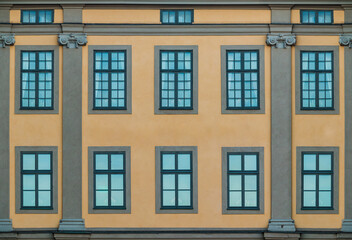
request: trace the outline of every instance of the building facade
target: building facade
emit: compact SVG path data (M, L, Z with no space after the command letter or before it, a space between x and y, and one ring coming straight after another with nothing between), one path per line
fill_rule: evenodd
M0 239L352 239L352 0L239 1L235 0L211 1L156 1L146 0L130 1L108 0L102 1L0 0Z

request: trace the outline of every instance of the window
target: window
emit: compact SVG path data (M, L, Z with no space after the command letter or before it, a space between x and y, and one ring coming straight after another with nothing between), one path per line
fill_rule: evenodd
M95 51L94 78L94 109L126 109L126 51L122 50L120 51Z
M161 23L164 24L192 24L193 20L193 10L161 10Z
M53 109L53 51L22 51L21 54L22 63L21 64L21 109L41 109L45 110L46 109L50 110Z
M297 147L297 213L306 213L311 214L318 213L338 213L338 147Z
M125 174L126 176L125 167L125 152L115 152L111 153L95 152L94 155L94 164L95 198L95 208L118 208L125 209Z
M131 46L89 46L89 65L93 67L88 69L88 86L89 90L88 101L88 114L130 114L132 111L132 92L131 88L132 84L131 75L132 64L131 57Z
M89 173L88 177L89 199L89 213L130 213L131 211L130 164L130 147L89 147L88 150Z
M238 51L234 51L228 50L227 53L227 109L259 109L259 55L259 51L257 50L248 51L244 50Z
M198 102L197 84L198 86L197 65L196 60L198 56L197 51L197 47L193 46L157 46L155 54L156 61L155 78L155 85L157 93L155 93L155 114L192 114L197 113Z
M223 185L223 214L240 213L251 213L256 214L264 212L264 203L263 205L264 197L264 176L263 178L264 172L263 168L264 166L264 148L258 147L222 147L223 177L222 176Z
M157 195L157 207L156 209L157 213L197 213L197 174L196 159L197 155L195 147L156 147L156 160L157 168L156 166Z
M16 157L16 213L57 213L58 182L57 177L57 147L15 147Z
M296 114L339 114L339 94L338 47L332 46L296 46L296 73L295 71L296 78Z
M21 13L21 17L22 23L32 24L36 24L53 23L54 15L54 11L52 10L22 10Z
M314 153L304 152L302 157L303 161L302 167L303 183L302 194L303 198L303 202L302 209L325 209L323 208L331 209L333 205L332 191L333 181L333 152L318 153Z
M333 22L333 11L331 10L301 10L301 23L306 24L332 24Z
M310 52L302 51L301 54L301 63L302 69L301 73L302 85L302 109L333 109L333 52Z

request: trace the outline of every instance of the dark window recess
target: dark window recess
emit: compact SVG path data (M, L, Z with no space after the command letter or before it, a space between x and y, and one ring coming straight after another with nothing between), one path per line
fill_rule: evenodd
M21 109L31 110L32 109L36 109L49 110L53 109L53 87L54 89L53 83L54 79L53 78L53 51L22 51L21 54Z
M94 109L110 110L126 110L126 96L127 92L126 83L126 50L120 50L118 51L94 51Z
M95 152L94 155L94 209L126 209L126 175L125 152Z
M192 51L166 51L162 50L160 53L160 87L160 109L193 109L192 95L192 82L193 78L192 61Z
M161 23L164 24L192 24L193 22L193 10L161 10Z
M255 50L248 51L228 50L226 54L227 94L227 109L231 110L232 109L237 110L246 109L259 109L259 51Z
M40 24L53 23L54 15L54 11L52 10L22 10L21 13L21 21L22 23L31 24Z
M302 210L310 210L333 209L333 152L303 152L302 157Z
M301 23L304 24L332 24L333 22L333 11L331 10L302 10L300 11L301 17Z
M302 51L301 54L301 110L334 110L333 71L333 51L323 52L310 52Z
M53 207L52 194L53 190L52 177L53 174L52 169L52 152L21 152L21 209L52 209Z
M228 162L227 160L228 168L227 176L228 186L228 209L259 209L259 162L258 153L228 153Z
M161 152L161 209L192 209L193 207L192 190L193 192L192 181L192 152Z

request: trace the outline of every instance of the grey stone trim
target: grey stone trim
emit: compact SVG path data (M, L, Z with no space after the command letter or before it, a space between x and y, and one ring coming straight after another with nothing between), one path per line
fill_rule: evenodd
M0 5L0 23L7 23L11 21L9 21L10 19L10 10L12 6L13 5Z
M352 5L342 5L342 7L344 10L344 22L347 23L352 23Z
M9 140L10 131L9 118L10 112L9 108L10 100L9 94L10 82L10 48L9 47L5 48L0 48L0 61L2 64L2 68L0 72L0 113L1 111L0 120L0 183L1 181L0 188L0 232L6 232L12 230L12 223L10 219L10 176L10 153L9 149L10 145Z
M82 23L82 10L84 6L83 4L61 4L62 10L63 8L63 13L64 23Z
M341 46L349 46L347 47L352 48L352 34L342 34L344 35L340 35L340 39L339 42Z
M58 213L58 147L54 146L16 146L15 149L15 206L16 210L15 210L17 214L54 214ZM21 209L21 156L21 152L25 152L27 151L39 152L42 151L48 151L52 152L52 199L52 204L53 210L45 210L37 209L33 210Z
M7 46L11 46L15 44L15 38L14 36L16 35L9 33L11 34L5 33L6 34L1 33L0 36L0 43L4 49L6 45Z
M88 114L132 114L132 46L130 45L89 45L88 48L88 106ZM126 103L127 110L93 110L93 103L94 99L93 95L94 87L94 50L126 50L126 59L127 57L126 66L126 93L127 91L126 98Z
M67 231L69 232L74 231L72 232L79 231L84 231L85 229L85 223L84 219L61 219L59 225L58 231Z
M264 147L222 147L222 213L225 214L264 214L264 185ZM259 153L259 191L259 210L231 210L227 209L228 189L227 173L228 169L227 170L228 165L227 162L228 158L227 157L228 153L234 153L237 152L239 153L244 152L252 152Z
M269 221L269 231L287 232L291 232L295 230L294 223L291 216L291 181L292 169L291 165L292 153L292 135L291 90L291 47L287 45L287 48L282 48L272 47L271 50L271 218Z
M268 231L271 232L285 232L287 235L287 232L294 232L296 231L295 227L294 220L290 219L271 219L269 220ZM281 233L276 235L269 235L271 236L275 236L281 239L280 236L282 237Z
M156 146L155 149L155 189L155 210L156 214L198 214L198 153L197 146ZM161 151L192 151L192 179L193 185L192 187L193 209L161 209L161 169Z
M339 214L339 147L299 147L299 145L296 149L296 213L299 214ZM333 186L333 210L301 210L302 204L302 200L301 202L302 196L302 152L306 151L323 152L333 152L333 169L334 173L333 178L334 183Z
M155 46L154 51L154 113L157 114L198 114L198 45L180 45L168 46ZM193 50L192 68L193 72L192 81L192 96L193 106L192 110L160 110L160 50Z
M131 213L131 147L122 147L112 146L110 147L88 147L88 196L89 194L88 201L88 214L127 214ZM100 152L98 151L105 152L125 152L125 167L126 165L125 174L126 180L125 184L126 204L126 209L94 209L94 152Z
M268 34L267 37L266 44L270 46L274 46L277 48L287 48L287 46L291 46L295 45L296 41L296 36L292 34Z
M77 48L80 46L85 46L87 43L87 34L81 33L72 33L68 34L59 34L58 39L59 44L67 47L68 48Z
M351 188L352 180L352 92L350 91L352 87L352 83L351 79L352 73L352 48L345 47L344 51L345 57L345 114L345 173L345 184L344 182L345 190L345 214L343 222L341 231L346 232L352 232L352 192Z
M19 46L15 46L15 63L16 61L15 68L15 114L59 114L59 83L60 85L59 79L60 73L59 68L60 64L59 53L59 46L53 45L28 45L24 46L23 45ZM53 103L53 110L42 110L38 109L34 110L20 110L21 102L21 51L46 51L44 50L54 51L53 56L54 65L53 74L53 96L54 94Z
M264 46L258 45L259 46L253 45L222 45L221 48L221 108L222 114L264 114L265 112L265 66ZM226 83L227 85L226 66L226 50L259 50L259 104L260 110L227 110L227 90Z
M274 233L268 232L270 233L264 233L264 239L267 240L297 240L301 239L299 233Z
M296 46L295 49L295 114L319 115L338 115L340 111L339 96L339 46ZM334 104L334 110L301 110L301 57L300 55L301 51L333 51L333 62L334 60L333 67L333 84L334 90L333 88L334 100L333 98Z
M279 4L281 5L269 5L269 6L271 10L271 23L274 23L287 24L291 23L291 9L293 5L283 5Z
M4 232L11 232L13 231L12 224L12 220L10 219L0 219L0 240L1 238L1 233Z
M62 187L63 202L62 209L62 220L60 221L59 230L82 230L84 227L84 220L82 219L82 48L67 48L63 47L63 98L62 127L63 131L62 136L62 155L63 161L62 165L63 171L62 176L63 180Z

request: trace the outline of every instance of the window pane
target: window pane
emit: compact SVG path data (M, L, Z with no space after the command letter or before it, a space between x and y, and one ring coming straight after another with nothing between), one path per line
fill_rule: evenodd
M229 207L241 207L242 205L242 193L238 191L234 192L230 192L229 195Z
M191 191L179 191L178 194L178 205L181 206L191 206Z
M178 189L181 190L187 190L191 189L191 175L189 174L179 174L178 177Z
M123 163L124 165L124 155L122 154L111 154L111 170L123 170L124 168Z
M98 170L108 170L108 155L106 154L96 154L95 156L96 164L95 169Z
M38 154L38 170L51 170L51 154Z
M23 180L23 190L35 190L35 175L31 175L25 174L22 176Z
M316 170L316 155L314 154L304 154L303 157L303 170Z
M124 204L124 196L123 191L111 191L111 206L123 206Z
M175 175L173 174L164 174L162 175L163 179L162 178L163 182L163 189L166 190L171 190L169 189L174 190L175 188Z
M303 206L306 207L315 207L316 205L316 192L314 191L304 191L303 196Z
M108 188L108 175L104 174L97 174L96 177L96 189L99 190L107 190Z
M241 175L229 175L229 190L241 190L242 188L242 179Z
M175 191L163 191L163 200L162 205L165 206L175 206Z
M38 206L47 207L51 206L51 191L39 191L38 194Z
M162 166L163 170L171 170L175 169L175 154L162 154Z
M320 175L319 178L319 190L332 190L331 188L332 178L331 180L331 175Z
M108 191L96 191L96 206L108 206Z
M319 154L319 170L330 171L332 166L332 161L331 157L332 158L331 154Z
M122 174L112 174L111 177L111 189L116 190L123 190L124 188L124 175Z
M35 205L35 191L23 191L23 206L26 207L34 207Z
M244 176L245 178L245 190L257 190L257 176L255 175L248 175Z
M244 158L244 170L251 171L256 171L257 169L257 156L255 155L245 155Z
M316 190L316 175L304 175L303 182L304 180L304 188L302 189L307 190Z
M330 207L332 206L331 201L332 200L331 195L331 191L321 191L323 192L319 192L319 207Z
M256 207L257 205L257 192L252 191L250 192L245 192L245 206L248 207Z
M22 169L25 170L35 170L35 154L23 154L22 156L23 160L23 164Z
M190 170L191 168L191 155L189 154L178 154L178 169L181 170Z
M241 164L242 164L241 161L241 155L229 155L229 170L232 171L240 171L242 169Z
M39 175L38 176L38 189L41 190L51 190L51 175L47 174L43 175L45 174L41 174Z

